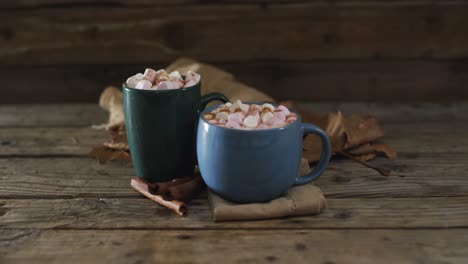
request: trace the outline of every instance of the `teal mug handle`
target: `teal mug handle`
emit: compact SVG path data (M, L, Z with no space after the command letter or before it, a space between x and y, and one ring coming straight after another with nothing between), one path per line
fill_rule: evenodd
M202 96L201 99L201 105L200 103L201 108L200 108L201 110L205 109L205 108L209 102L217 100L222 102L225 103L230 101L226 96L221 93L215 92L211 93L209 93Z
M311 134L315 134L319 136L322 140L322 152L319 163L315 167L309 174L296 178L294 184L296 186L305 184L315 180L319 178L328 165L331 157L331 147L330 140L327 134L323 130L316 126L308 123L303 123L302 126L303 135Z

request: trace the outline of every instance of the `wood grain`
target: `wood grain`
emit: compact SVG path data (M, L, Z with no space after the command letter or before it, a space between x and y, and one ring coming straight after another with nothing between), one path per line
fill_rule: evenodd
M271 60L263 62L215 63L215 66L234 74L238 80L261 90L279 100L290 99L317 101L366 101L381 102L448 101L468 99L468 93L465 85L468 81L468 60L410 60L382 61L360 60L304 61L288 62L277 60ZM0 103L37 103L96 102L101 91L109 84L120 87L127 77L144 70L148 65L160 69L170 63L153 61L149 64L88 65L12 66L0 66L0 78L4 87L16 87L8 90L0 99ZM29 77L24 78L25 71Z
M117 198L39 199L16 199L0 200L0 229L31 229L103 229L107 230L138 229L204 229L322 229L331 228L335 229L350 228L359 229L382 228L441 228L468 227L468 197L446 198L392 198L370 199L357 198L335 199L327 199L328 207L320 216L309 216L269 220L214 223L205 193L198 198L189 203L189 213L187 217L182 218L165 208L147 199L139 198Z
M219 66L234 74L241 81L258 88L272 95L279 100L288 99L311 101L341 101L398 102L433 101L437 102L446 101L454 101L468 99L467 91L464 87L468 80L467 69L468 63L464 60L391 60L334 60L326 60L302 62L288 62L271 60L263 63L256 63L228 64Z
M323 175L316 182L328 198L385 197L421 197L468 196L468 178L464 176L468 170L467 153L402 153L398 159L394 161L382 158L372 161L371 164L391 169L393 175L389 177L381 176L376 172L349 160L336 160L332 162ZM47 156L40 158L6 158L0 159L0 178L3 182L0 186L0 198L45 198L50 199L55 198L114 197L140 197L137 193L130 188L129 182L134 173L133 169L128 165L117 163L101 164L89 158L52 158Z
M306 102L298 104L305 109L308 109L317 113L322 114L332 111L341 110L345 115L354 114L372 115L378 118L383 124L398 123L411 124L415 122L426 121L426 122L441 121L449 122L456 121L464 121L468 120L468 103L464 102L444 103L412 103L414 104L390 103L385 104L379 103L334 103ZM36 127L88 127L94 124L101 124L107 122L108 115L104 110L100 109L97 104L50 104L28 105L0 105L0 128L17 127L27 128Z
M181 263L267 263L271 262L306 263L313 261L320 263L463 263L468 256L468 230L454 230L404 230L317 230L299 231L273 230L200 231L188 230L146 230L94 231L68 231L6 230L0 231L2 238L0 250L3 254L2 263L32 262L37 263L144 263L148 262Z
M458 59L468 56L468 36L466 32L468 4L460 2L452 5L337 5L294 4L268 5L232 5L228 6L206 5L182 5L177 8L154 6L127 8L110 7L102 8L76 7L72 8L20 9L0 10L3 23L0 32L0 65L25 65L125 63L140 63L151 64L157 61L170 61L181 56L190 56L209 62L240 62L260 60L301 61L315 59L419 59L423 58Z
M75 128L65 127L55 127L51 128L0 128L0 157L30 157L34 155L39 156L85 156L90 152L91 148L109 140L110 138L107 132L103 130L97 130L86 127L79 127ZM433 122L416 122L409 125L405 123L382 123L385 129L386 135L383 140L401 153L413 153L418 152L425 153L429 152L436 153L467 153L468 138L466 136L468 129L466 122L456 121L435 121Z
M56 105L52 104L38 105L28 105L24 106L18 105L0 105L0 127L62 127L66 126L71 127L89 127L94 124L97 125L107 122L108 118L108 114L104 110L100 109L97 101L96 104L70 104Z
M203 4L207 5L228 4L240 4L263 5L293 3L303 3L314 4L320 6L333 6L337 5L350 6L381 5L399 5L422 6L430 4L435 5L459 4L467 1L459 0L394 0L390 1L386 0L356 0L352 1L348 0L334 0L333 2L329 2L320 0L267 0L226 0L210 1L188 0L108 0L104 1L96 0L82 0L77 2L76 0L3 0L0 4L0 8L20 8L43 7L73 7L78 5L103 6L120 6L124 7L129 6L144 6L153 5L157 6L166 5L192 5Z

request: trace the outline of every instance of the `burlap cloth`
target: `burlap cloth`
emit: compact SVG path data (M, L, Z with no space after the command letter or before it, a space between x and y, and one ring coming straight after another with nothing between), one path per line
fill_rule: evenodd
M208 197L212 212L214 222L227 221L244 220L267 219L278 218L290 216L313 215L321 213L326 207L326 200L319 188L312 183L306 185L291 187L284 196L265 203L239 204L232 203L223 199L209 190ZM299 175L301 176L306 174L311 170L306 159L302 159Z

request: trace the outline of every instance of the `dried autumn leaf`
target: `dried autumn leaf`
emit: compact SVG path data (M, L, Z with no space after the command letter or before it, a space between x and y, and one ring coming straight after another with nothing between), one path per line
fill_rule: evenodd
M389 145L385 143L381 142L377 142L373 144L375 148L376 152L385 154L388 158L393 159L394 159L397 157L397 153L395 149Z
M395 150L390 146L389 145L379 141L374 141L376 142L371 142L362 144L358 146L348 149L347 152L348 153L354 156L364 155L369 153L382 154L391 159L392 159L396 158L397 154Z
M128 143L127 140L127 136L125 132L125 130L123 130L123 132L120 130L115 131L111 130L111 137L112 137L111 141L103 143L105 144L102 144L108 148L116 150L123 150L128 151L129 149Z
M377 120L373 117L364 117L354 114L344 119L344 127L347 139L343 149L346 149L354 147L364 143L374 141L384 136L384 132L379 125Z
M333 153L338 152L342 150L346 142L346 138L345 133L343 122L344 118L341 112L334 112L330 113L317 124L326 132L330 139ZM319 160L321 156L322 150L322 143L320 138L316 135L310 134L305 137L303 145L303 156L311 162Z
M104 163L110 161L124 161L128 163L132 163L131 158L129 151L111 149L104 146L97 146L99 147L94 147L89 154L92 157L96 159L101 163Z
M109 112L109 118L108 122L106 126L107 129L112 129L123 126L125 121L123 104L122 93L119 89L113 86L109 86L103 91L100 97L99 103L100 107Z
M375 158L377 154L375 153L365 153L367 154L363 154L355 156L354 155L354 159L361 161L367 161L371 160Z

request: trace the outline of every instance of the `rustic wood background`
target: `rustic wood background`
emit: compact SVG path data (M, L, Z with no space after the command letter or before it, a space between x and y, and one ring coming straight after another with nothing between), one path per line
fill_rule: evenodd
M161 68L180 56L187 56L217 65L236 74L240 80L264 90L279 99L296 99L314 101L440 101L468 100L468 1L436 1L414 0L396 1L372 0L296 1L267 0L237 1L175 0L5 0L0 2L0 79L2 83L1 103L30 103L95 102L102 88L109 84L120 85L126 77L149 66Z

